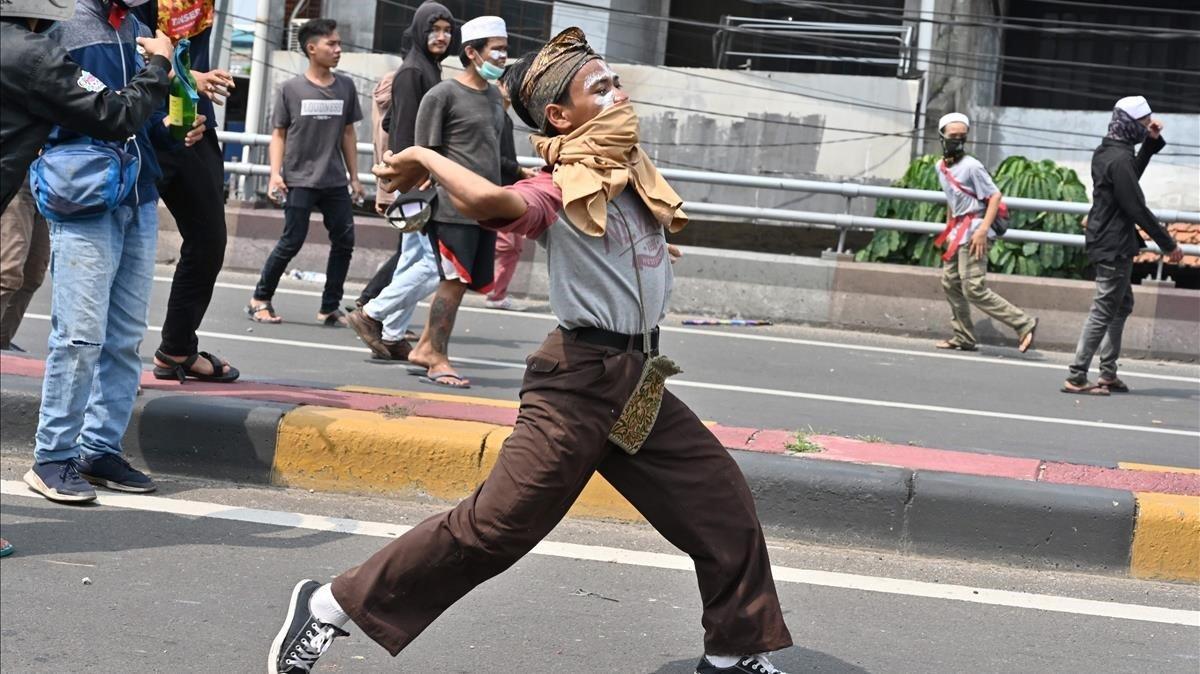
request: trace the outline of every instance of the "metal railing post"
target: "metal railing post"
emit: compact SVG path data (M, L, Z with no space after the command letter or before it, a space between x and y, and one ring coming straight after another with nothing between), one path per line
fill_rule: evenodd
M836 253L840 255L845 252L845 245L848 229L840 225L838 227L839 232ZM851 214L852 200L852 196L845 196L845 202L844 213L849 216Z

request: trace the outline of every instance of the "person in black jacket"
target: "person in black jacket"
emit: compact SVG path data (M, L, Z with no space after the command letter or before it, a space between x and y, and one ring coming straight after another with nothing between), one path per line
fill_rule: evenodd
M1151 108L1143 96L1130 96L1117 101L1106 136L1094 152L1092 161L1093 203L1086 225L1086 251L1096 273L1096 294L1079 340L1069 376L1060 390L1074 394L1107 395L1111 392L1129 392L1129 387L1116 376L1124 323L1135 305L1131 282L1132 259L1145 244L1134 229L1139 226L1153 239L1172 264L1182 259L1182 250L1147 206L1138 181L1152 157L1166 145L1162 135L1163 123L1151 117ZM1088 382L1088 371L1097 350L1100 356L1100 378L1095 384ZM1142 148L1135 155L1134 148L1140 143Z
M49 232L45 221L37 214L26 178L27 170L46 142L55 124L103 140L120 141L134 134L167 97L172 43L164 34L138 40L149 57L148 65L121 90L111 90L78 66L58 42L44 34L56 20L68 20L75 12L75 1L51 3L40 0L6 0L0 7L0 214L0 245L0 350L14 349L12 341L34 292L41 286L49 260Z
M421 101L429 90L442 81L441 60L448 54L458 53L459 47L458 33L454 28L452 13L440 3L429 0L419 5L403 40L409 46L402 63L393 78L391 104L383 119L383 128L389 136L388 150L397 153L415 144L415 127L417 114ZM375 298L390 283L403 250L403 235L396 251L368 282L356 302L358 308Z

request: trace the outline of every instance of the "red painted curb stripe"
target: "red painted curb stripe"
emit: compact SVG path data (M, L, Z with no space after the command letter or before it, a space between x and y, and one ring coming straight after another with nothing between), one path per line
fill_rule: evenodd
M824 447L824 452L805 455L817 459L834 460L885 465L917 470L928 470L1036 481L1041 460L889 444L868 442L833 436L810 436L811 440Z
M926 470L1054 483L1117 488L1132 491L1188 495L1200 495L1200 474L1145 471L1051 462L1040 475L1042 460L871 442L833 436L809 436L825 450L819 453L805 454L804 458L890 466L913 470ZM226 397L377 412L386 407L397 414L488 423L504 426L515 425L517 409L383 394L366 393L242 381L229 384L163 381L146 372L141 379L145 389L205 396ZM728 426L713 424L709 429L728 449L782 454L795 439L796 433L789 431ZM42 378L44 363L37 359L0 355L0 374Z
M1200 475L1183 473L1158 472L1118 469L1067 463L1047 462L1040 481L1061 484L1084 485L1119 489L1137 492L1147 492L1195 496L1200 496Z

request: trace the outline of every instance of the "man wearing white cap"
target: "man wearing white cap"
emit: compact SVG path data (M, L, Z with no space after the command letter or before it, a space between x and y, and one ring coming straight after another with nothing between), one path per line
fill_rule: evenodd
M1093 203L1087 219L1086 234L1086 251L1095 271L1096 292L1090 312L1082 331L1068 378L1061 388L1064 393L1107 396L1111 392L1128 393L1129 387L1116 376L1124 325L1133 308L1134 298L1131 283L1132 259L1145 244L1135 230L1138 225L1155 241L1171 263L1178 263L1183 253L1168 232L1146 205L1139 181L1152 156L1167 145L1161 135L1163 123L1152 117L1149 103L1143 96L1129 96L1117 101L1105 136L1092 158ZM1088 370L1098 350L1100 358L1100 378L1096 384L1088 382ZM1135 154L1134 147L1139 144L1142 148Z
M1024 352L1032 347L1038 321L986 286L988 240L995 237L1002 206L1002 196L983 164L964 152L970 123L966 115L953 111L939 119L939 128L942 138L943 157L937 164L938 178L947 198L947 225L935 241L936 245L945 247L942 284L952 311L953 336L936 344L936 348L972 351L977 348L971 313L972 305L1017 332L1019 351Z
M464 69L458 76L432 87L422 100L416 118L415 139L418 146L430 148L498 185L501 180L501 139L505 114L501 94L493 84L503 73L509 47L504 19L496 16L482 16L466 22L461 27L462 48L459 57ZM435 267L441 279L431 303L429 318L419 341L407 356L407 361L426 369L422 382L453 388L469 388L470 382L458 374L448 360L448 344L461 300L468 289L485 294L493 286L496 232L480 228L477 222L459 213L440 186L436 211L426 228ZM375 352L375 325L356 325L357 332ZM385 317L381 327L386 328L389 322ZM378 336L387 337L385 329Z

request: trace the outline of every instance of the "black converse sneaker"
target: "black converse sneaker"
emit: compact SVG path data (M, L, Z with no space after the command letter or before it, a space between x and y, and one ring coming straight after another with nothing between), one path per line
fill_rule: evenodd
M311 596L321 585L315 581L306 579L299 582L293 590L285 622L273 641L269 655L268 674L293 674L311 671L318 658L323 655L335 638L349 635L345 631L333 625L319 621L313 616L309 607Z
M727 667L717 667L708 660L707 656L702 658L697 667L696 674L786 674L773 666L764 654L742 656L735 665Z

